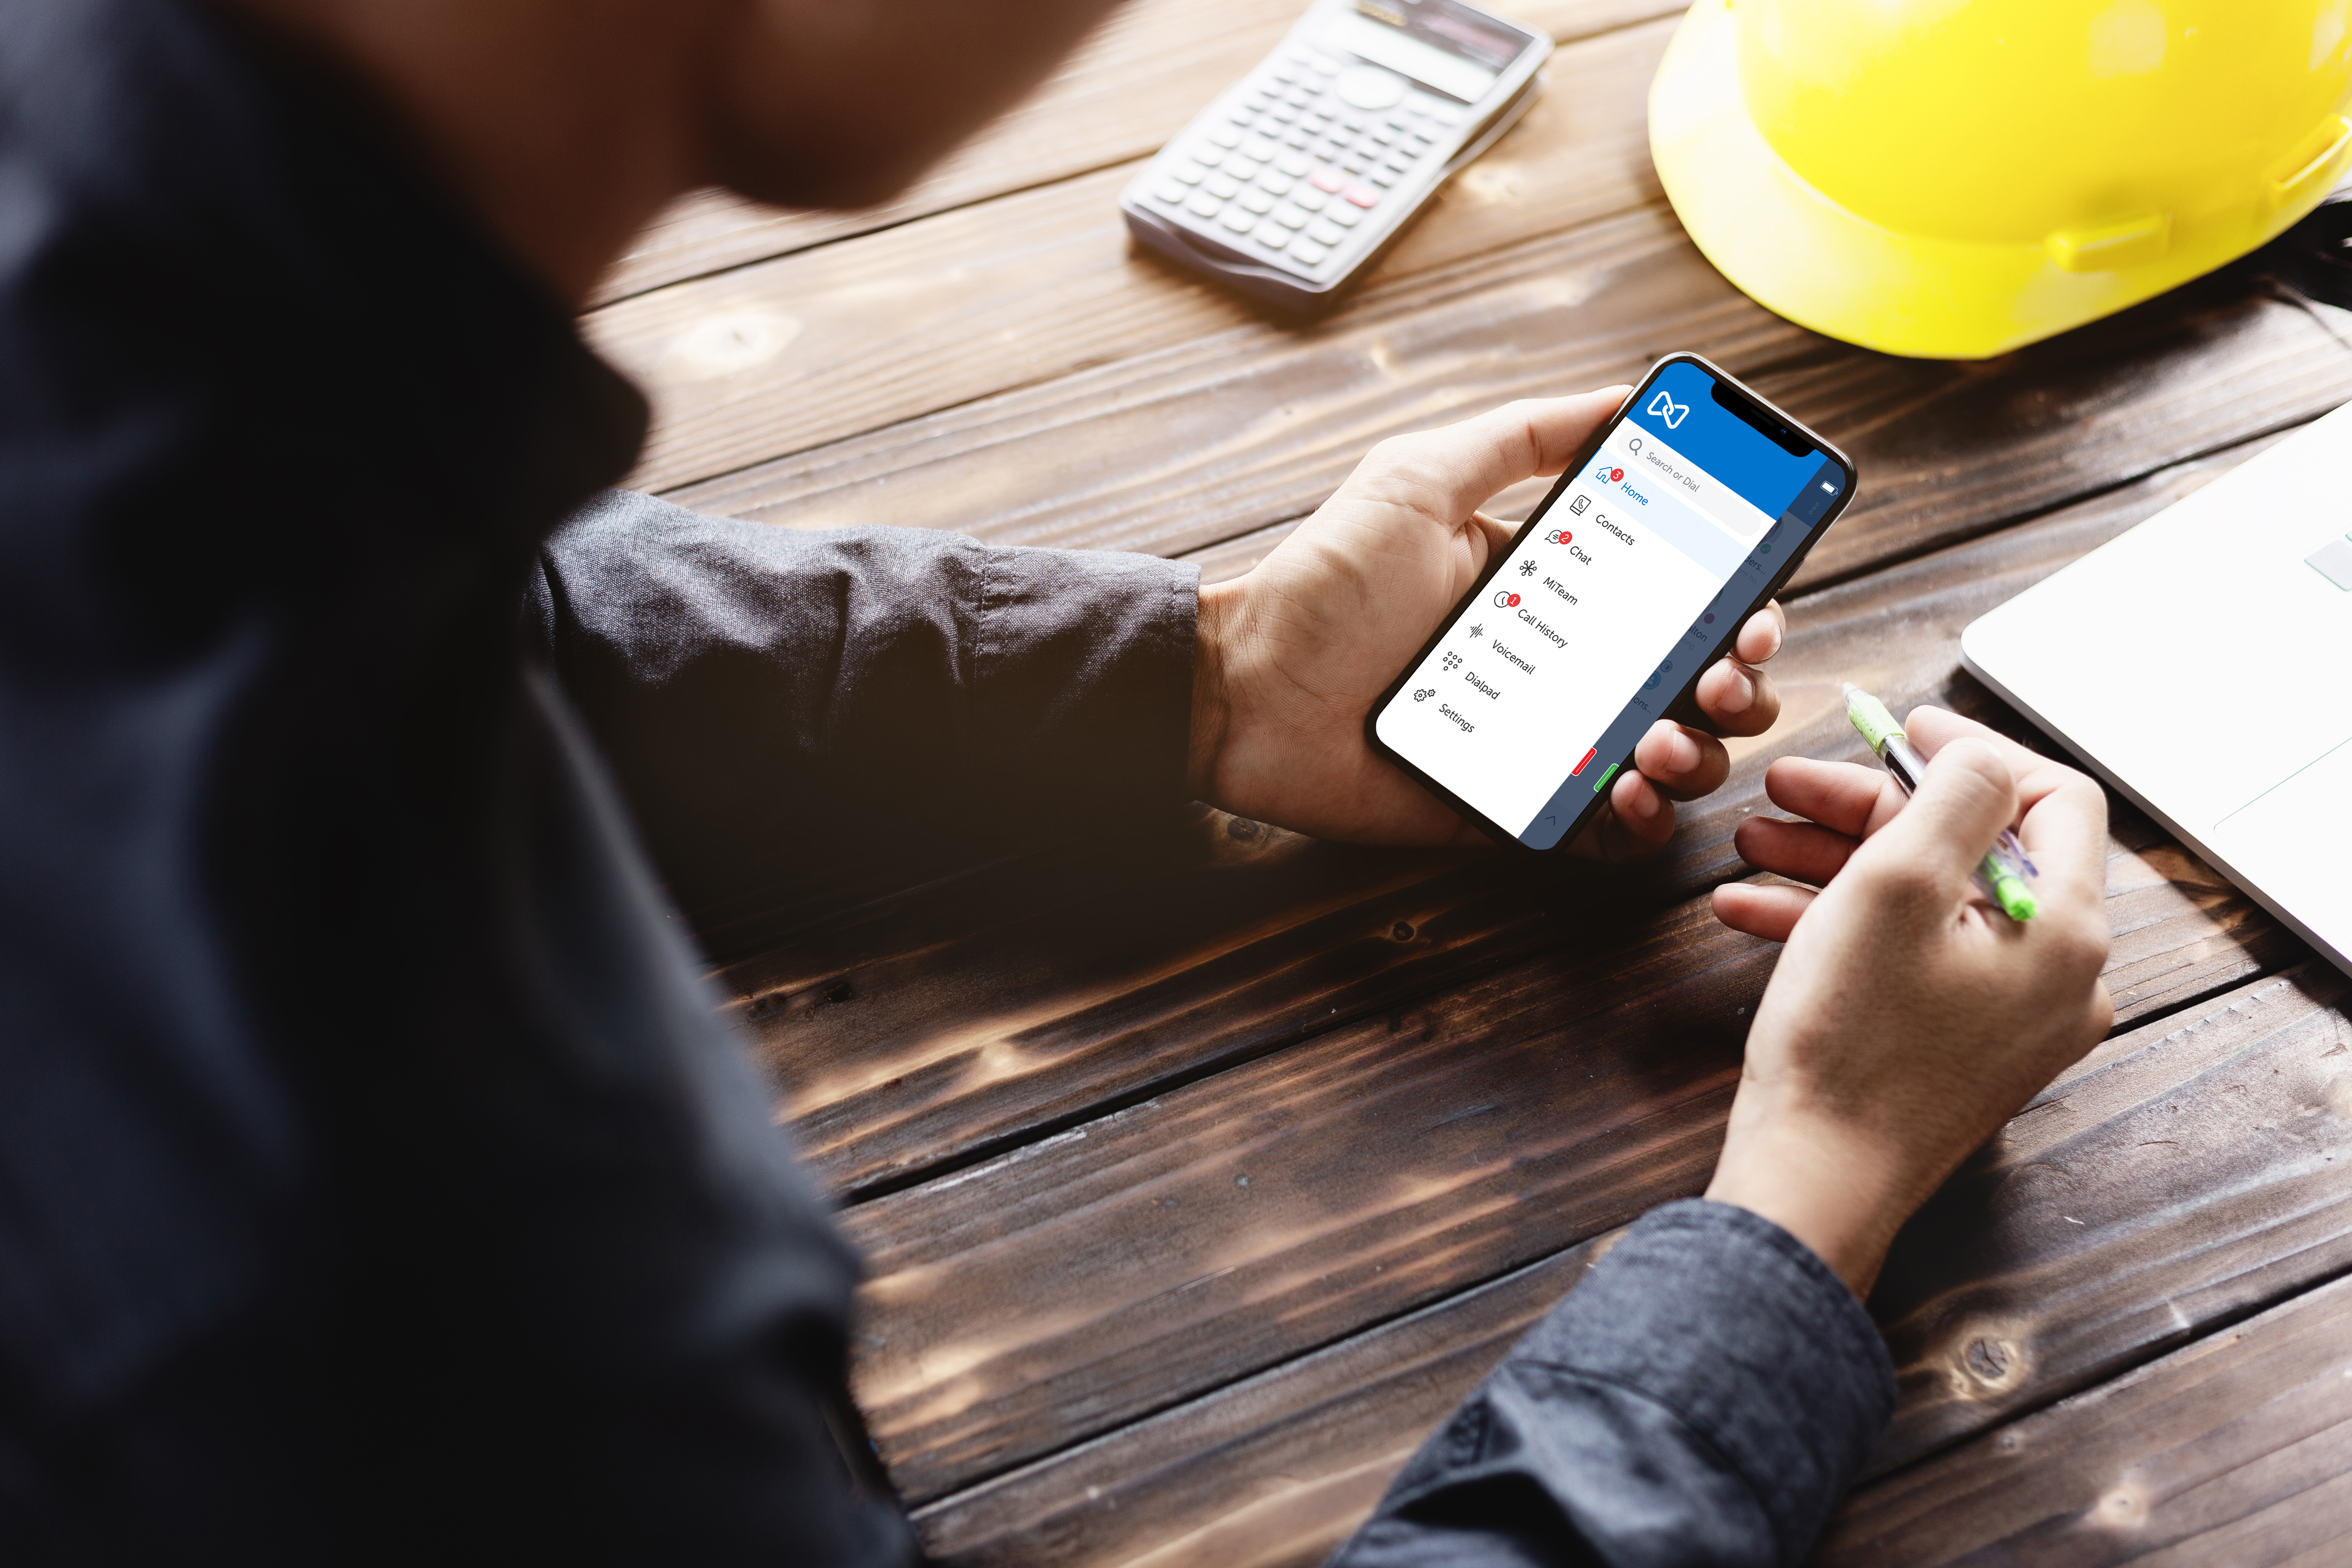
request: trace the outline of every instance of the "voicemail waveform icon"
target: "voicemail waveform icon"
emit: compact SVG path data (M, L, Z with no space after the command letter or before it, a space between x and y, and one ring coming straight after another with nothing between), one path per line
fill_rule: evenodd
M1646 412L1649 416L1661 419L1670 430L1677 427L1689 413L1689 405L1675 403L1665 390L1660 389L1647 406Z

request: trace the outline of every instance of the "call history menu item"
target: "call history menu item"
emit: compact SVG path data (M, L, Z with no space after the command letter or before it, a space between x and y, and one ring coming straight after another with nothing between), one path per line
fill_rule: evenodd
M1553 493L1503 563L1424 657L1374 722L1378 741L1530 848L1553 848L1630 757L1633 747L1834 509L1849 487L1845 464L1799 437L1793 452L1716 398L1717 380L1700 362L1676 358L1651 378L1595 453Z

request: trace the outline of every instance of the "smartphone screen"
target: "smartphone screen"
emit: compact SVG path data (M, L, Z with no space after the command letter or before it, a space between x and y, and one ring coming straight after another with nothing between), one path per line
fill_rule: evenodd
M1372 712L1369 729L1373 747L1473 816L1491 836L1552 849L1599 808L1642 734L1690 690L1702 672L1730 646L1746 616L1768 600L1853 495L1855 473L1845 457L1702 359L1680 353L1659 363Z

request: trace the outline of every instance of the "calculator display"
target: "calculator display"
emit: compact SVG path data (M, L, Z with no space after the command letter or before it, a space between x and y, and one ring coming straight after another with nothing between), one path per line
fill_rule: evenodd
M1425 4L1412 7L1433 15L1412 16L1368 0L1360 0L1354 10L1336 16L1322 38L1326 46L1400 72L1432 89L1468 103L1477 101L1527 42L1523 36L1486 41L1492 33Z

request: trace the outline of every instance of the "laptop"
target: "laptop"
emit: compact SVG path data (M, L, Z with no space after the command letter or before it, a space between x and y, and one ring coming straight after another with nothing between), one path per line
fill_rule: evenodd
M2347 405L1971 623L1961 637L1965 667L2350 975L2352 972L2352 405Z

